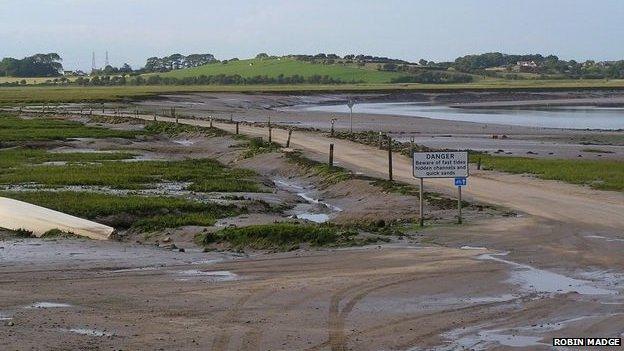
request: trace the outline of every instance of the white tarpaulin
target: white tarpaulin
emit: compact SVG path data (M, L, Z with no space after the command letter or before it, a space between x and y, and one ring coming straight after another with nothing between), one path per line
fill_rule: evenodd
M94 239L103 240L109 239L110 235L114 232L114 228L94 222L42 207L16 200L0 197L0 227L12 230L22 229L33 232L34 235L39 236L50 230L55 229Z

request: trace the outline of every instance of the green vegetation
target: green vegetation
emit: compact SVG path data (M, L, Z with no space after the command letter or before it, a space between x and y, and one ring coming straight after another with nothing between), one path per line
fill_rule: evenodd
M258 192L263 191L253 178L256 174L250 170L230 169L214 160L208 159L198 160L122 162L105 161L95 164L78 164L72 163L60 166L56 165L28 165L0 170L0 184L38 183L48 186L81 185L96 186L106 186L118 189L141 189L149 187L153 183L162 181L191 182L187 189L202 192Z
M42 149L38 149L15 147L17 148L0 149L0 174L7 172L9 168L20 167L27 165L39 165L43 163L50 162L84 163L97 162L108 160L119 160L132 158L134 154L122 152L85 153L78 153L72 152L60 153L48 152Z
M64 239L84 239L87 237L80 236L75 234L71 232L67 232L57 229L51 229L43 234L40 238L49 239L59 238Z
M596 189L624 191L624 162L604 160L577 160L555 159L539 159L519 157L502 157L485 155L481 155L482 166L488 169L492 169L506 172L522 174L524 173L533 174L542 179L555 180L576 184L588 185Z
M343 230L336 226L330 225L313 225L290 223L276 223L278 224L260 225L256 225L238 228L227 228L220 230L215 233L201 233L196 236L196 240L200 245L222 244L226 244L236 249L285 250L297 249L302 244L306 244L317 247L322 246L350 244L354 243L357 232L350 230Z
M352 179L353 177L352 173L342 167L333 166L306 158L299 151L293 152L285 153L288 160L304 168L313 173L313 175L321 177L326 184L335 184L347 180Z
M264 141L260 136L256 138L249 138L245 146L246 148L242 155L243 158L251 158L255 156L263 153L267 153L277 151L281 149L280 145L276 143L269 143L268 141Z
M47 118L37 118L25 119L8 115L0 115L0 142L30 141L49 140L62 140L70 138L101 138L110 137L133 138L141 132L122 131L102 128L85 126L81 123L77 122Z
M212 225L217 218L227 217L240 213L235 207L209 203L203 203L179 198L158 196L143 196L133 195L121 196L90 192L48 191L24 192L0 192L0 196L11 198L41 206L84 218L93 219L100 219L107 224L117 227L135 227L147 231L176 227L184 225Z
M163 134L171 137L183 133L201 133L207 136L222 136L229 133L217 128L202 127L185 124L179 124L175 123L158 121L153 122L147 122L147 123L144 129L147 132L151 134Z
M583 152L591 153L595 153L608 154L613 153L613 151L606 150L594 148L586 148L581 150Z

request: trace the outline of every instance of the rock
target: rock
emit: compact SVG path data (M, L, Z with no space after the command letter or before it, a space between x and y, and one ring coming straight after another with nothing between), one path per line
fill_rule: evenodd
M165 237L162 241L165 243L167 243L171 242L171 238L169 236Z
M185 252L185 249L183 248L179 248L178 251L181 252Z
M12 321L10 321L6 324L9 326L13 326L16 324Z

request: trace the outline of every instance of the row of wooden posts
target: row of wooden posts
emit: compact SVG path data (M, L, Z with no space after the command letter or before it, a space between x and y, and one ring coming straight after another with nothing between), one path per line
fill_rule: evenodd
M388 178L391 182L393 179L393 169L392 146L392 138L389 136L379 132L378 146L380 150L384 149L384 140L387 140L388 160ZM175 119L175 123L179 123L179 116L176 112L176 107L171 107L168 112L166 108L161 111L163 116L168 116ZM329 166L334 166L334 145L332 142L329 146L329 158L328 162ZM269 116L267 125L268 127L268 140L270 143L273 141L272 136L273 127ZM229 122L235 124L235 133L237 136L240 132L240 122L232 120L234 115L230 114ZM285 147L290 148L291 139L293 130L288 128L288 135ZM113 108L113 115L119 115L123 113L119 108ZM332 118L330 136L334 136L334 120ZM41 112L45 113L47 108L47 104L43 104ZM414 150L414 139L412 136L411 141L411 150ZM137 108L133 111L137 118L140 113ZM107 112L103 103L101 105L102 113ZM93 107L89 107L89 115L93 115ZM152 119L157 122L157 115L155 112ZM213 118L210 118L210 127L213 128ZM80 106L80 114L83 114L84 108ZM18 111L22 111L21 105ZM55 109L49 109L51 113Z

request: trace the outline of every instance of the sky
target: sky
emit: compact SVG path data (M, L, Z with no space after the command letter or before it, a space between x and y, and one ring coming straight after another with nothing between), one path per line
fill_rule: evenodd
M446 0L442 1L428 0L218 0L0 0L0 58L9 56L19 58L41 52L57 52L62 56L65 68L89 70L91 66L91 52L96 51L96 66L102 66L106 50L112 65L119 66L126 62L137 68L143 67L147 57L173 54L211 53L220 59L253 57L261 51L272 55L330 53L342 55L353 53L392 57L412 61L423 58L436 61L448 61L462 55L495 51L518 54L531 53L554 54L564 59L587 60L607 60L624 59L624 1L620 0Z

